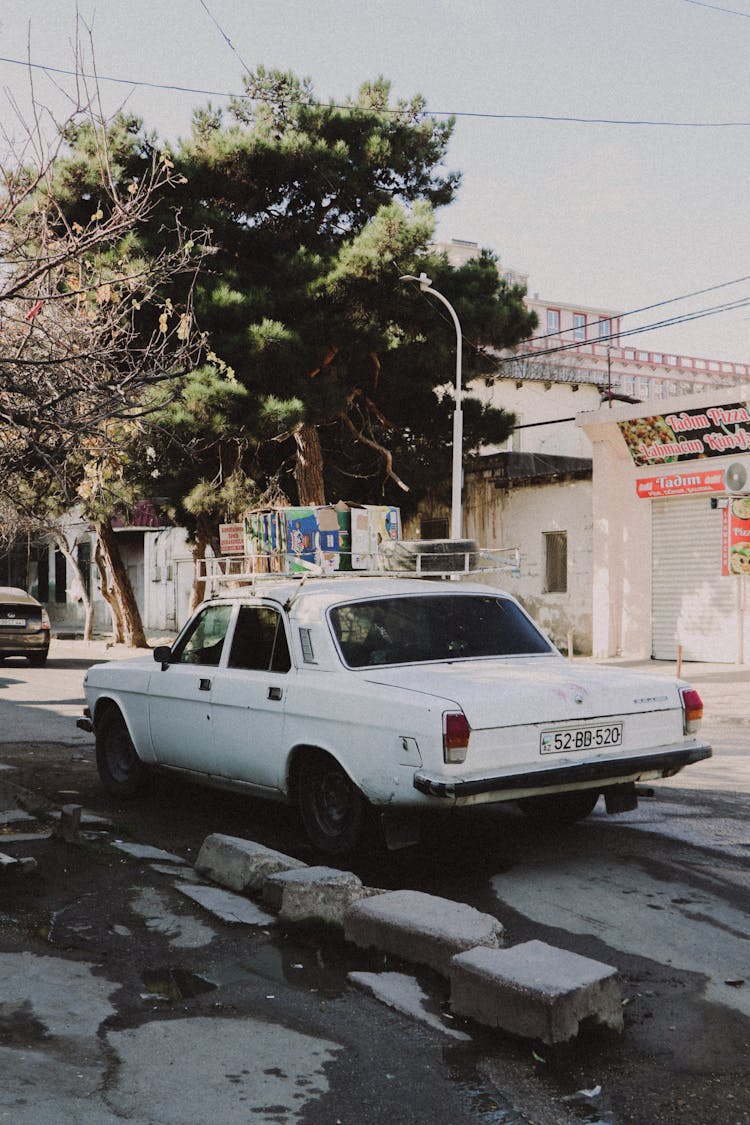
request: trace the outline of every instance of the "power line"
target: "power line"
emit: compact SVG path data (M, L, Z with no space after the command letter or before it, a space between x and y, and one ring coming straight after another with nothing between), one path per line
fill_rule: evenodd
M750 306L750 297L744 297L735 301L679 315L649 324L602 336L591 342L602 345L628 337L646 332L682 324L723 312L733 311ZM539 359L580 348L583 346L581 341L575 341L555 347L497 358L500 365L511 364L521 359ZM498 376L488 376L494 380Z
M451 117L463 120L518 121L610 126L685 129L717 129L750 128L750 120L704 121L683 121L637 118L611 118L556 114L502 113L437 109L424 112L425 117ZM210 97L231 98L252 102L262 100L248 94L175 84L160 83L97 73L90 73L1 56L0 62L53 75L82 78L100 82L106 82L140 88ZM325 103L332 109L353 113L366 112L354 104ZM384 107L377 112L401 114L403 109ZM227 40L234 51L231 41Z
M236 57L247 74L249 75L251 71L225 31L209 8L205 0L199 0L199 2L210 19L213 23L224 40Z
M750 13L737 10L710 3L705 2L705 0L683 0L683 2L720 12L750 19Z
M739 278L717 284L674 297L666 299L644 306L613 315L619 319L651 311L670 304L700 296L728 287L750 281L750 274ZM560 331L537 335L529 338L527 342L532 343L554 337L559 337ZM594 327L610 320L614 317L602 317L597 320L590 322L588 326ZM638 328L631 331L647 331L649 328Z

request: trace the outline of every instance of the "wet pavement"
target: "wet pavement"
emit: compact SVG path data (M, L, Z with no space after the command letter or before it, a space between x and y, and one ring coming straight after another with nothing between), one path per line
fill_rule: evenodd
M594 953L628 933L616 918L632 921L631 945L616 960L627 977L626 1039L588 1038L567 1052L552 1052L450 1017L444 983L431 973L347 946L336 934L283 927L254 903L255 919L224 921L184 893L197 884L180 822L191 816L180 796L158 789L153 801L165 832L143 837L127 808L88 824L74 843L54 836L56 808L91 791L92 740L73 726L83 700L66 686L92 660L121 655L99 643L56 642L45 674L10 663L0 667L0 704L12 704L13 726L0 725L0 752L27 746L40 774L58 761L54 804L15 802L13 771L0 769L0 803L12 817L0 829L0 852L37 861L37 870L0 873L0 1122L167 1125L211 1120L341 1125L485 1122L500 1125L661 1125L746 1125L750 1120L747 1080L739 1081L750 1046L743 953L747 943L747 834L733 810L734 835L716 840L716 817L700 813L703 792L736 804L750 789L746 735L750 716L750 669L686 664L682 675L698 687L707 709L704 732L722 751L668 782L657 807L645 799L627 823L647 838L670 823L675 848L701 838L707 853L702 897L681 903L656 855L651 872L633 863L633 849L616 832L617 818L596 817L585 828L589 857L575 858L576 835L558 852L557 865L566 869L566 892L558 897L554 867L520 837L511 863L482 856L480 837L456 837L473 869L468 880L455 858L457 898L475 883L510 916L514 941L533 936L537 905L546 904L538 925L584 935ZM713 920L698 948L679 948L679 932L665 928L642 962L642 919L648 917L650 943L661 933L651 923L677 909ZM727 905L710 897L720 875L710 851L735 859L736 897ZM586 903L595 883L598 896L611 887L612 933L597 933ZM722 977L724 994L691 1002L688 1021L681 1006L705 976ZM417 868L407 863L380 875L414 884ZM240 816L241 803L222 805L216 795L204 797L207 806ZM131 846L140 841L166 845L168 855L151 855ZM279 828L270 814L255 825L262 835ZM371 859L368 882L377 884L378 860ZM713 1060L726 1042L724 1070ZM647 664L671 676L675 666ZM631 865L631 894L622 891Z

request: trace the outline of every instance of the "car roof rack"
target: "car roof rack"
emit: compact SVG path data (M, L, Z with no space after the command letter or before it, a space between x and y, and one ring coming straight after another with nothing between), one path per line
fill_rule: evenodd
M288 552L212 556L198 561L198 577L206 582L206 598L233 588L240 589L270 582L304 581L311 578L331 580L366 578L456 579L461 578L481 579L485 575L503 573L516 575L520 573L520 548L479 548L475 543L444 541L397 541L381 544L377 553L367 556L357 555L357 566L353 567L350 555L331 557L317 549L313 559Z

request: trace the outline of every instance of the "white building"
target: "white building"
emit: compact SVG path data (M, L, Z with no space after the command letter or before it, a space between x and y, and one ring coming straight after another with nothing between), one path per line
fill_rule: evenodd
M638 499L636 473L619 425L620 420L678 413L746 398L742 385L750 380L750 365L641 349L618 341L623 326L621 312L540 298L537 294L526 301L540 318L536 336L513 353L498 357L498 371L491 379L473 381L470 392L517 416L517 426L508 442L465 465L464 532L487 546L519 546L521 553L521 575L504 577L504 584L515 593L560 646L602 657L616 655L673 659L680 647L685 659L745 661L744 627L738 616L744 593L737 575L722 575L718 504L726 504L726 494L679 503L659 495L651 501ZM410 528L425 535L447 534L447 509L425 503L421 521ZM478 245L464 242L444 246L455 265L478 253ZM688 559L707 549L684 573L670 552L676 547ZM698 575L685 600L675 592L678 578ZM526 283L526 276L509 269L508 281Z

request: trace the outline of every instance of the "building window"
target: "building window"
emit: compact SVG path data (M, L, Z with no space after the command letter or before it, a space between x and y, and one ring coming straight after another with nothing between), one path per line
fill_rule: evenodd
M598 324L598 328L599 338L607 338L611 336L611 321L608 319L601 319Z
M642 399L648 399L651 395L651 381L647 378L640 378L638 382L639 384L639 397Z
M624 393L630 397L634 397L636 392L635 376L624 376L622 384Z
M545 581L544 592L553 593L562 593L567 592L567 532L550 532L544 534L545 562Z
M575 340L586 340L586 316L582 314L573 313L573 335Z
M550 334L559 334L560 328L560 314L559 310L553 309L547 309L547 332Z

